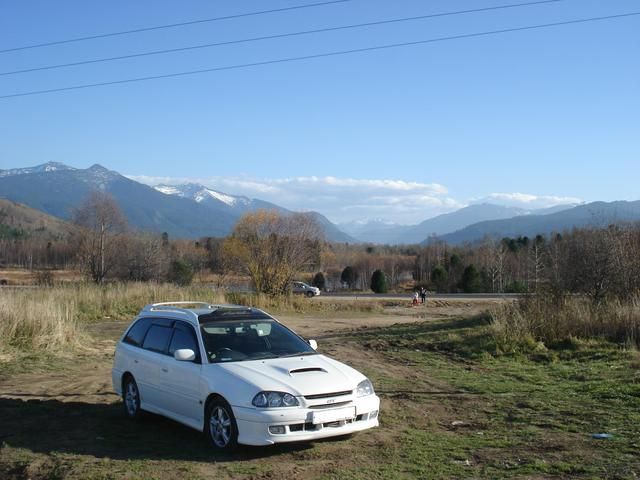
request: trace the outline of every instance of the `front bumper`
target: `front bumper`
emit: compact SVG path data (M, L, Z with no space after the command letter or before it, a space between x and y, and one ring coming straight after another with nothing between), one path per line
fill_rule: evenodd
M233 407L238 429L238 443L247 445L262 446L280 443L303 441L310 441L318 439L349 434L378 426L379 398L375 395L355 399L352 404L355 409L355 417L332 421L331 416L332 409L322 409L322 415L326 417L324 423L313 423L314 413L319 411L309 408L296 408L261 410L253 408ZM283 427L284 433L272 433L269 427Z

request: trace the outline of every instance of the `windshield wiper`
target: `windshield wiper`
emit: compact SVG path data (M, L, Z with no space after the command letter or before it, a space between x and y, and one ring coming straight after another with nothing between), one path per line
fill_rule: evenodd
M315 351L307 351L305 352L299 352L291 354L283 355L282 355L278 358L283 358L299 356L305 356L317 354L319 353Z

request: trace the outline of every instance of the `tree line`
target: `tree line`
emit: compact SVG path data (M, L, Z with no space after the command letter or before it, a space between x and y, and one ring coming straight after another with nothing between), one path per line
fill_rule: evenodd
M272 295L285 293L293 280L305 280L323 289L403 291L421 287L440 293L511 293L537 292L543 289L587 294L598 300L609 296L624 297L640 290L640 225L620 225L607 228L583 228L544 236L489 239L473 244L454 246L435 240L426 245L404 245L394 246L330 243L324 240L321 228L311 216L303 214L282 215L272 211L260 211L247 214L239 220L231 235L226 238L205 237L198 240L171 239L167 234L136 233L130 230L122 213L113 199L104 193L94 192L72 215L73 228L62 238L48 239L0 226L0 265L21 267L34 270L79 269L92 281L99 283L109 280L164 281L185 284L204 272L212 272L222 279L233 275L249 277L255 290Z

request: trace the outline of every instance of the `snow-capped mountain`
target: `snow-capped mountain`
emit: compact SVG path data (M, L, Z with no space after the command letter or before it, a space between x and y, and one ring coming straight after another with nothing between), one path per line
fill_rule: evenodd
M199 184L190 183L179 185L160 185L153 187L158 191L165 194L190 199L207 206L228 211L233 214L240 215L248 211L252 211L260 209L271 209L281 211L285 210L283 208L271 203L257 199L253 199L243 196L236 196L214 190Z
M71 167L58 162L48 162L34 167L18 168L6 170L0 170L0 177L4 177L37 173L51 172L55 171L72 170L77 170L73 167Z

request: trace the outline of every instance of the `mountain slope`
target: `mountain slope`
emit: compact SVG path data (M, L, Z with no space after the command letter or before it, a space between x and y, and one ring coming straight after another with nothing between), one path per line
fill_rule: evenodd
M362 242L381 244L389 244L395 242L396 238L404 237L403 232L413 227L377 219L365 222L358 221L340 224L337 226L344 232Z
M315 211L306 212L322 227L326 240L338 243L359 243L358 240L345 233L323 215Z
M528 215L506 219L480 222L451 233L439 236L439 239L451 244L457 244L478 241L488 236L499 238L525 235L530 237L540 234L548 234L578 227L605 227L611 224L640 221L640 201L629 202L625 201L617 201L615 202L593 202L546 215Z

